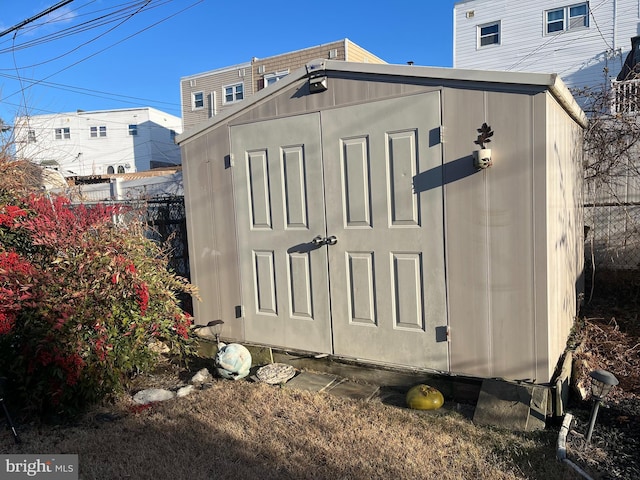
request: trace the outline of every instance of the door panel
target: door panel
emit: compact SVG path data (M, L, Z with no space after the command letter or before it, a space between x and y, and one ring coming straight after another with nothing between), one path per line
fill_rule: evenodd
M247 341L400 365L448 370L448 345L436 327L446 327L442 184L442 155L438 132L441 123L439 91L297 116L231 127L231 139L246 335ZM325 240L313 243L314 236ZM337 243L327 240L337 236Z
M429 188L414 187L415 177L426 174L431 178L441 176L442 155L438 132L440 124L440 92L424 94L341 108L322 112L323 155L327 209L327 236L336 235L338 242L327 247L329 256L334 354L394 364L448 370L448 345L435 330L447 325L445 292L442 181L430 182Z
M358 137L349 139L341 139L342 155L342 184L343 191L342 196L345 200L344 207L345 224L351 227L371 227L371 199L370 195L368 141L367 137Z
M375 325L377 321L375 302L375 289L373 269L373 252L366 253L356 252L347 253L347 275L349 286L348 295L349 321L366 325Z
M326 248L310 243L315 236L326 234L320 141L319 114L299 116L231 127L231 141L234 164L233 174L235 191L246 340L264 344L331 354L329 295Z

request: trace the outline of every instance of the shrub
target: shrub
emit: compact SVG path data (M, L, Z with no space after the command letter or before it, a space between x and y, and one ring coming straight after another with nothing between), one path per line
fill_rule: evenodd
M139 221L128 221L126 227L112 221L127 213L119 207L100 205L90 206L72 206L67 198L33 195L19 201L6 194L0 194L0 373L9 378L23 405L40 414L68 414L122 390L132 374L152 367L158 358L150 346L154 339L166 343L175 354L185 359L193 346L190 331L191 317L179 307L178 294L195 294L195 287L168 270L168 253L159 245L144 237L144 225Z

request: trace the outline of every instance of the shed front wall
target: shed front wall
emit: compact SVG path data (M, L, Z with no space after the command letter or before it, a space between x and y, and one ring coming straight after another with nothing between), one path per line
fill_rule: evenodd
M576 296L579 291L583 261L579 236L581 221L581 130L548 92L527 95L499 92L445 89L443 96L445 138L445 214L452 371L483 377L500 377L548 383L562 353L576 313ZM483 171L474 171L469 154L475 147L476 130L485 122L493 128L494 136L487 147L492 149L493 166Z
M537 134L533 120L537 113L534 106L535 95L528 95L472 90L445 89L443 103L446 138L445 143L445 212L452 371L483 377L503 377L513 379L535 379L546 381L538 372L535 329L537 322L545 322L545 313L536 310L535 300L538 289L546 280L534 276L535 255L534 248L534 212L537 207L534 197L534 168L545 168L545 150L534 151L533 144ZM478 128L485 122L496 132L487 147L492 149L493 167L478 172L473 168L471 152L479 147L475 143Z
M225 168L225 156L229 154L229 126L317 111L343 106L437 90L442 91L444 225L447 299L451 371L484 377L499 376L512 379L527 379L543 382L548 381L566 339L564 333L573 320L569 312L575 304L575 286L580 270L578 252L557 255L573 265L562 280L548 282L548 272L558 270L548 251L551 247L547 237L546 191L558 188L555 178L547 177L547 156L552 152L576 152L570 144L577 140L571 135L558 133L554 138L555 147L550 147L546 122L552 120L561 131L578 132L579 128L559 106L552 117L547 117L550 94L541 88L522 86L486 89L486 85L440 87L431 80L392 81L386 82L363 76L344 74L343 79L330 76L328 91L310 96L304 79L239 112L224 125L220 124L185 142L185 184L190 212L197 212L197 219L189 221L196 234L189 234L195 284L199 286L204 301L196 307L197 323L205 324L219 315L225 322L223 336L245 341L242 319L235 318L240 300L240 275L238 271L230 169ZM478 128L486 121L495 132L492 143L494 166L478 172L471 166ZM564 289L561 306L554 310L560 318L552 319L547 296L559 288ZM576 158L565 159L562 153L555 153L570 165ZM205 212L214 207L214 218ZM573 164L573 180L579 166ZM197 163L212 162L208 168ZM192 182L200 186L192 191Z

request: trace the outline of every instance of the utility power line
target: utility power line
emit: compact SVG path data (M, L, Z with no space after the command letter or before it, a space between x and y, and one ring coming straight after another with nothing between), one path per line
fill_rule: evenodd
M74 0L64 0L47 9L34 16L27 19L10 28L0 32L0 38L12 32L17 30L30 23L72 2Z
M90 58L130 39L178 15L202 2L202 0L192 2L178 11L159 20L117 41L113 42L95 52L76 61L59 70L40 79L28 79L28 85L16 92L4 96L3 103L11 104L5 100L24 91L38 85L72 91L85 95L101 97L105 95L113 96L115 101L132 104L133 103L122 98L138 99L153 104L161 104L170 105L179 110L179 103L145 99L95 90L47 82L52 77L79 64ZM98 12L94 11L93 15L99 13L97 17L56 33L51 36L46 36L24 43L5 50L0 50L0 53L8 53L24 47L35 46L62 38L70 35L106 25L115 21L122 23L124 18L129 18L144 9L153 8L172 2L168 0L143 0L112 6L108 9L104 9ZM4 74L0 74L6 78L21 80L17 76ZM28 67L15 67L21 70L36 65L32 65ZM69 2L58 4L58 8ZM51 24L51 20L40 25ZM108 23L104 18L111 17ZM78 50L77 46L72 51ZM82 6L94 3L90 2ZM23 21L21 25L26 25Z

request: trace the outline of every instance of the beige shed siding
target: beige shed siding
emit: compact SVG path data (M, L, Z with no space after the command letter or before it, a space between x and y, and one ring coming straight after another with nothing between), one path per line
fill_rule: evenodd
M533 96L502 92L487 92L446 89L444 102L445 128L445 189L449 292L449 313L451 333L451 367L453 371L475 375L523 379L539 378L531 360L535 355L535 325L537 321L534 306L535 291L533 245L533 214L534 210L533 179L534 162L544 164L544 152L537 158L533 157L534 115ZM482 171L474 171L470 154L479 147L474 144L478 128L486 121L496 133L487 147L492 149L493 167ZM513 122L513 112L518 112L518 122Z
M235 215L231 176L232 169L226 168L229 159L225 157L229 149L229 139L225 128L215 129L204 135L196 142L189 142L183 145L183 156L189 161L183 162L183 172L185 188L185 204L189 235L189 253L191 272L198 288L201 301L194 301L194 316L197 325L205 325L210 321L220 319L224 321L223 335L228 338L234 338L240 340L244 339L244 328L242 319L236 319L235 306L241 304L239 274L237 266L237 251L235 229Z
M487 92L487 121L496 133L488 146L493 149L495 166L486 171L487 183L488 210L487 214L490 267L489 284L489 295L491 303L491 357L494 376L519 379L541 379L535 368L535 330L537 322L543 320L534 315L534 294L536 287L533 276L533 210L545 206L534 201L532 174L534 166L545 161L544 156L534 157L532 153L533 119L537 114L544 114L534 110L533 95ZM512 112L518 112L518 121L514 121Z
M487 174L476 173L471 164L471 153L475 147L476 130L485 120L485 94L480 90L462 90L445 88L443 92L444 156L446 263L447 275L449 323L450 329L450 367L452 371L483 377L491 375L491 344L490 305L487 281L489 274L489 249L487 234L486 216L477 213L487 211L487 200L484 182L476 181Z
M314 95L295 95L307 81L303 77L228 119L230 125L285 116L438 89L442 92L444 205L448 306L448 324L450 328L450 372L487 377L549 381L562 352L575 315L576 284L581 280L580 201L580 130L544 87L473 83L393 78L383 81L364 74L330 75L328 92ZM241 340L244 336L242 320L236 320L234 306L239 304L241 287L237 265L231 180L234 168L224 169L224 156L228 154L228 125L222 123L183 142L185 176L189 213L195 216L188 225L196 229L193 242L190 230L190 257L203 302L196 305L196 323L203 325L219 314L225 322L224 336ZM471 164L478 129L486 121L496 132L491 143L494 165L485 171L476 171Z
M581 275L584 260L583 241L583 226L582 209L578 207L582 202L582 151L577 147L582 133L578 127L563 120L563 110L550 95L547 102L547 167L546 175L547 185L556 187L547 189L547 228L548 236L547 279L549 317L548 346L550 359L558 358L564 350L577 310L576 290L582 290ZM552 376L554 364L549 364L548 376Z

